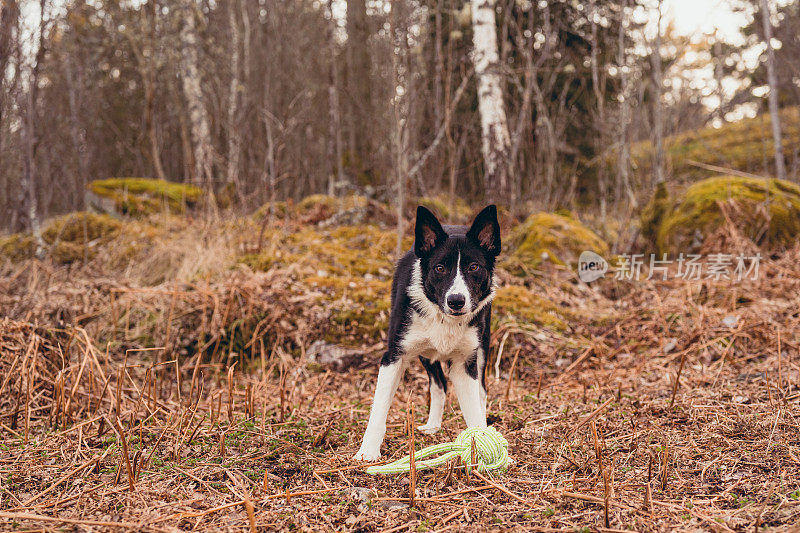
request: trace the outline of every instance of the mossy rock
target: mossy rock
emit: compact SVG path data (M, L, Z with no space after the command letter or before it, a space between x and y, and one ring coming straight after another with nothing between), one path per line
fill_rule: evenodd
M296 205L295 214L309 223L316 223L322 220L329 218L338 210L341 203L336 197L320 194L315 194L304 198Z
M260 223L269 213L271 208L275 217L280 218L286 217L290 212L289 204L284 201L277 201L271 206L269 202L258 208L252 216L255 221Z
M100 211L110 212L109 205L113 206L113 211L118 214L140 217L162 212L166 210L172 213L184 213L187 207L195 207L203 199L203 190L193 185L148 178L111 178L92 181L89 185L89 190L99 201L90 197L90 203Z
M100 245L119 234L122 225L120 221L108 215L85 212L75 212L55 218L46 223L42 230L41 235L45 245L45 252L55 263L66 264L94 257ZM0 253L14 262L32 258L36 250L35 240L31 234L19 233L0 239Z
M360 195L350 195L337 197L320 194L315 194L306 197L296 204L279 201L275 202L275 213L278 218L285 218L294 223L318 225L322 227L329 227L369 223L386 225L395 223L395 214L390 206ZM265 204L254 213L254 220L261 222L269 209L269 204Z
M609 247L605 241L568 212L558 213L539 212L529 216L523 223L514 229L506 240L507 255L501 266L514 273L520 275L525 275L539 268L545 260L556 264L575 268L581 251L593 251L604 256L608 253Z
M292 267L316 272L323 271L329 275L352 277L369 275L375 277L385 278L390 276L393 269L392 257L396 247L397 233L391 230L384 230L373 224L334 227L328 230L319 230L305 227L282 238L281 247L273 252L265 252L243 256L240 261L255 270L268 270L274 267ZM411 248L412 240L409 236L403 240L404 250Z
M723 226L727 215L738 231L761 247L772 250L794 245L800 235L800 187L790 182L774 179L723 176L704 180L689 187L682 196L671 205L658 225L654 243L661 253L696 252L702 242L698 242Z
M24 233L16 233L0 238L0 259L7 260L13 263L19 262L34 257L36 246L34 239L30 234Z
M108 215L85 212L75 212L51 220L42 231L43 240L48 244L52 244L58 241L84 244L116 233L123 226L120 221Z

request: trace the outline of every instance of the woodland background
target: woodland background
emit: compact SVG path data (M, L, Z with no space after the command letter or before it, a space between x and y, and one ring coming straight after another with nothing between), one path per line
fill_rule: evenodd
M661 4L648 0L566 2L496 1L496 62L476 76L471 3L460 0L397 1L363 0L141 0L4 0L0 22L0 206L4 230L32 229L33 220L86 208L86 187L91 180L115 177L149 177L194 184L215 192L219 203L253 209L272 199L298 199L313 193L358 193L386 201L443 194L473 202L496 200L513 207L528 203L543 209L583 207L598 211L639 203L673 173L661 147L665 136L766 111L768 94L775 96L775 109L799 104L800 3L790 0L771 7L770 26L777 47L766 50L761 2L730 0L749 17L739 42L731 45L715 34L685 37L659 16ZM492 75L500 90L503 134L491 143L498 164L487 164L483 151L477 79ZM777 170L769 148L773 134L765 127L762 152L748 170L798 179L798 144L781 155L784 171ZM653 141L652 162L631 159L631 147L640 141ZM768 91L768 58L772 57L774 91Z

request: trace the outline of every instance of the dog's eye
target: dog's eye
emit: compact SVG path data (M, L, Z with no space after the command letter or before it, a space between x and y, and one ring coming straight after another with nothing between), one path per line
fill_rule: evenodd
M437 273L441 273L440 274L445 272L445 268L444 265L440 264L437 264L434 268Z
M468 268L468 272L475 272L479 270L480 266L476 263L471 263Z

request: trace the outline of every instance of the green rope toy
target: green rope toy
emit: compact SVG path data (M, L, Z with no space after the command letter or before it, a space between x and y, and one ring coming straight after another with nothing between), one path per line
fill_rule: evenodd
M474 466L480 472L495 471L504 472L510 463L508 452L508 441L493 427L482 428L472 427L462 431L452 443L443 443L424 448L415 453L415 462L417 470L437 467L456 457L460 457L468 474ZM410 471L410 455L388 464L368 467L365 471L370 474L391 474L404 473ZM438 457L426 460L423 458L440 453L445 453ZM472 456L473 442L475 447L475 465Z

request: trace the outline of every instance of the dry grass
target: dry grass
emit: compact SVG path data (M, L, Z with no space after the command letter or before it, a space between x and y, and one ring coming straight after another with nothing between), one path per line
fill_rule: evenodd
M800 519L800 346L798 250L762 263L761 279L740 284L673 281L627 285L609 279L590 289L571 283L571 274L555 269L533 284L536 292L571 311L569 330L555 331L506 320L495 329L488 378L491 421L509 441L515 463L506 474L493 478L465 477L456 466L413 475L372 477L351 461L367 419L377 369L372 363L381 347L380 337L364 347L365 365L340 373L307 362L304 349L329 328L325 307L332 305L301 283L305 274L282 267L257 274L244 267L152 285L133 282L135 276L103 275L98 262L72 269L35 262L7 271L0 283L0 305L9 316L0 323L0 529L71 528L78 530L255 530L259 529L435 531L516 529L554 531L599 530L787 530ZM391 412L384 452L391 459L408 453L409 425L424 421L427 379L421 368L414 368L400 389ZM417 447L453 439L464 425L451 394L441 434L412 435Z

